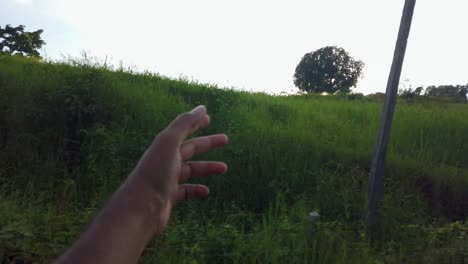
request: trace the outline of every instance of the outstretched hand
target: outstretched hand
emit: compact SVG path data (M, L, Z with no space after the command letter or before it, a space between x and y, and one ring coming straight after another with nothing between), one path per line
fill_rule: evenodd
M206 161L188 161L194 156L228 144L228 139L226 135L220 134L194 138L186 141L186 138L196 131L206 126L210 123L210 117L207 115L205 106L198 106L190 112L179 115L173 122L156 137L152 144L144 154L130 177L137 182L143 183L143 186L150 186L151 190L154 194L157 201L157 206L160 207L159 214L154 232L157 234L163 231L168 221L171 209L177 202L203 198L208 196L209 190L207 186L196 184L184 184L188 179L223 173L227 171L227 166L224 162Z
M135 263L151 238L155 235L162 233L166 227L173 206L179 202L206 197L209 192L208 186L183 183L192 178L223 173L228 169L224 162L204 161L188 161L194 156L227 144L228 140L227 136L222 134L200 137L186 140L191 134L209 124L210 119L204 106L198 106L190 112L179 115L170 125L157 135L151 145L144 154L131 174L115 193L107 204L96 217L77 242L58 259L56 263Z

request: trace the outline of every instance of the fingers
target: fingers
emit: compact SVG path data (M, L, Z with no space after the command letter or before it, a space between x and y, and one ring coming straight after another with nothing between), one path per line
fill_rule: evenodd
M228 142L228 137L223 134L217 134L219 135L214 135L195 138L187 141L182 144L181 149L182 160L187 160L198 154L204 153L218 147L225 146Z
M201 177L206 176L225 173L227 170L227 165L222 162L215 162L199 161L197 162L188 162L184 163L182 169L180 177L178 182L183 182L191 178Z
M206 198L209 194L209 190L207 186L196 184L182 184L184 185L180 185L173 198L174 200L174 204L176 204L182 201L188 201L196 199Z
M180 115L169 125L167 129L169 133L176 137L179 142L183 142L188 136L199 129L204 127L208 125L210 121L210 119L206 112L205 106L200 105L195 108L190 112L184 113Z

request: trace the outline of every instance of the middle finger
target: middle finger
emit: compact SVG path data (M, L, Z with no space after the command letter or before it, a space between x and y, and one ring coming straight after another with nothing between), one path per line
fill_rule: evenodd
M213 135L195 138L184 142L181 146L181 152L182 160L185 161L189 159L198 154L204 153L212 149L223 146L227 144L228 140L227 136L223 134L216 134L218 135Z

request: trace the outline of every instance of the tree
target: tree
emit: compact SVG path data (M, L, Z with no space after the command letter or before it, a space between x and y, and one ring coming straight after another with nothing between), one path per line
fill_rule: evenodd
M435 86L431 86L427 87L425 95L427 96L440 97L446 97L453 98L461 100L467 100L468 89L468 85L441 85L437 87Z
M421 96L424 89L422 86L416 87L418 88L413 89L411 84L409 84L410 80L409 79L405 79L400 85L401 88L398 91L398 95L404 98L408 98L409 99L413 98L417 96Z
M25 26L21 25L17 27L13 27L7 24L3 29L0 25L0 54L16 55L27 56L31 56L41 58L38 51L45 43L41 38L41 35L44 31L41 29L31 32L24 32Z
M402 89L401 88L398 92L398 95L404 98L413 98L417 96L420 96L422 89L422 87L419 87L415 89L410 88Z
M342 48L334 46L328 46L309 53L305 54L296 68L294 76L294 83L301 91L321 93L323 92L332 93L339 91L345 93L349 93L351 88L356 86L358 80L361 76L364 65L362 61L356 60L349 55L347 51Z
M422 86L417 87L414 91L414 93L417 97L418 96L422 95L422 93L424 89Z

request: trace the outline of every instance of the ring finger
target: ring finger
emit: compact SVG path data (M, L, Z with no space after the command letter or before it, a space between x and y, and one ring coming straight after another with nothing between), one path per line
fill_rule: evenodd
M206 176L218 174L221 174L227 171L227 166L224 162L202 161L196 161L192 162L184 162L179 179L179 182L183 182L191 178L194 178Z

